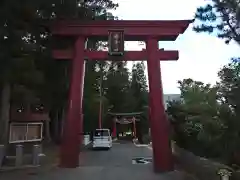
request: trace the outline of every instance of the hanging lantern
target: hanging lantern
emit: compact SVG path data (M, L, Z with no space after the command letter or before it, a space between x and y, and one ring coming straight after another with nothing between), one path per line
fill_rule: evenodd
M121 30L111 30L110 32L109 30L108 43L109 46L108 47L110 57L111 56L123 56L124 52L124 32Z

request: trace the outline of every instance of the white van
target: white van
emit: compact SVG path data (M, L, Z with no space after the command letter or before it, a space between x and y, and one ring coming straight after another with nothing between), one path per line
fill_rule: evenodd
M106 148L110 149L112 146L112 138L110 132L110 130L108 129L96 129L93 136L93 149L100 148Z

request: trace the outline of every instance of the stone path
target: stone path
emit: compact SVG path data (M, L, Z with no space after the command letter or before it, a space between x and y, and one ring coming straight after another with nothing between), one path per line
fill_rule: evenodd
M0 180L19 180L19 178L26 180L51 180L55 179L60 180L121 180L184 180L192 179L184 173L177 171L165 174L154 174L152 168L152 164L132 164L132 159L139 157L146 157L151 158L152 154L151 150L145 147L137 147L131 143L129 144L114 144L112 149L108 151L91 151L91 150L82 152L80 159L80 167L75 169L61 169L56 167L43 170L34 170L18 171L10 173L0 173Z

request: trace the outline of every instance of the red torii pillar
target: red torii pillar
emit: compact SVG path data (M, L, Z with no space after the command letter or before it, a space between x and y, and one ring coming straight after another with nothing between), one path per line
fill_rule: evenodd
M84 50L84 45L86 38L93 37L97 37L101 40L105 40L108 36L109 30L119 30L123 31L125 40L134 41L145 41L147 49L143 51L133 51L125 52L121 60L134 61L147 60L149 81L149 87L150 91L149 95L150 105L150 122L152 139L153 153L153 163L155 172L173 171L173 164L172 153L169 138L169 125L165 115L165 111L163 103L162 92L162 84L161 79L160 64L159 60L178 60L178 51L169 51L159 50L158 45L158 40L174 40L185 31L191 21L192 20L174 21L127 21L122 20L118 21L90 21L86 22L72 21L57 21L51 28L53 35L68 36L74 36L76 39L75 48L66 50L53 50L53 57L57 59L72 59L72 73L70 90L69 95L69 99L68 112L64 130L63 141L61 148L61 160L60 164L62 167L73 168L78 166L80 149L79 148L81 142L82 116L82 101L84 70L84 57L93 60L106 60L111 59L108 54L108 52L100 51L94 51Z
M60 166L63 167L73 168L77 167L79 163L79 159L80 145L82 144L82 140L83 116L82 110L83 88L84 83L85 65L84 56L85 42L85 38L79 36L76 40L74 47L74 54L72 58L72 67L71 71L72 71L68 101L68 105L66 121L64 124L63 137L60 152Z
M148 57L147 64L148 68L149 90L150 116L151 118L150 123L152 142L153 151L154 159L153 164L154 162L155 171L160 171L163 169L157 167L163 167L168 170L173 169L173 162L171 146L170 146L168 121L165 115L165 110L163 102L163 94L161 76L160 62L156 58L157 51L158 47L158 43L157 39L152 39L147 40L146 45L148 53Z

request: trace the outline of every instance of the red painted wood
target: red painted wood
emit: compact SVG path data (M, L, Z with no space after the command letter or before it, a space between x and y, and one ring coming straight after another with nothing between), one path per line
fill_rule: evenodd
M51 27L51 31L54 35L71 36L81 35L86 37L91 36L91 37L96 36L99 38L107 38L109 29L119 29L124 30L124 38L126 41L131 40L146 40L150 37L154 37L158 39L165 40L175 40L178 36L178 35L183 33L191 22L193 22L192 20L170 21L132 21L121 20L117 21L90 21L86 22L80 21L60 21L53 23Z
M87 27L105 27L106 29L111 28L113 29L121 27L157 27L162 26L174 28L177 27L187 26L195 20L193 19L191 20L136 20L107 20L109 21L103 20L89 20L85 21L81 20L60 20L53 22L51 27L68 26Z
M158 50L158 40L166 41L167 40L175 40L178 36L184 32L192 20L174 21L126 21L120 20L118 21L58 21L54 22L50 28L53 35L68 36L74 36L78 39L74 49L74 53L70 50L58 50L53 52L53 57L57 59L73 59L72 66L72 74L70 91L69 96L69 105L66 124L64 127L63 143L61 147L61 163L62 167L77 167L79 158L79 147L81 143L79 132L80 133L82 129L82 95L83 91L84 63L83 59L87 57L94 60L111 60L105 52L84 51L84 40L87 38L98 38L98 40L107 40L109 30L124 30L124 39L127 41L147 41L147 50L135 52L135 51L126 52L124 60L147 60L148 67L149 85L150 93L149 97L150 101L149 115L151 128L154 164L154 169L156 172L169 171L173 169L173 163L169 138L169 125L165 113L163 102L162 91L161 72L159 60L178 60L178 51L168 51Z
M177 37L176 35L180 34L185 30L181 28L175 28L175 29L163 27L149 27L143 28L135 27L133 28L124 28L124 36L125 40L146 40L148 36L155 36L159 39L166 37L169 37L170 40ZM99 39L103 40L107 37L103 37L108 34L108 29L102 28L104 27L89 28L69 27L65 27L55 31L54 34L59 35L66 35L66 36L70 35L75 36L73 35L78 35L89 36L91 33L91 37L95 36L99 37Z
M146 44L147 48L148 56L147 64L148 68L149 88L150 116L151 135L152 139L153 154L153 158L154 168L155 172L160 172L169 171L173 170L173 164L172 153L170 145L169 136L169 129L168 122L166 118L164 105L163 102L163 94L161 78L161 74L160 63L155 56L157 56L158 42L156 39L149 39Z
M64 130L61 148L60 166L66 168L76 168L79 164L79 158L80 146L82 142L82 138L81 135L83 118L82 113L82 101L83 95L84 73L84 69L85 67L83 50L84 52L84 38L78 36L75 46L75 55L72 62L72 73L70 89L69 94L69 101L66 122L64 126Z
M146 50L144 51L129 51L125 52L125 54L123 60L128 61L133 61L146 60L147 58L147 52ZM156 53L156 59L159 60L178 60L179 56L178 51L170 51L158 50ZM84 57L88 57L91 60L111 60L108 55L108 52L106 51L85 51L84 53ZM73 57L73 51L71 50L53 50L53 57L56 59L72 59Z

